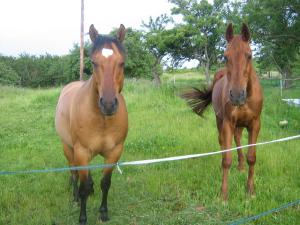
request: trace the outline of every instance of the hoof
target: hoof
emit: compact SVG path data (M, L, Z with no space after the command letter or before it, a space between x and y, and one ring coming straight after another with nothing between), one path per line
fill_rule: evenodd
M76 203L79 203L79 198L78 197L74 197L73 201Z
M86 225L87 223L87 221L83 221L79 222L79 225Z
M100 218L100 221L104 222L109 221L108 212L101 212L100 215L99 220Z
M224 192L226 193L221 192L220 198L222 202L227 203L228 201L228 193Z
M91 190L90 195L94 195L94 188L92 186Z
M238 165L237 168L240 172L245 172L245 168L244 165Z
M227 207L228 205L228 201L223 199L222 200L222 205L223 207Z
M250 198L252 198L252 199L256 197L256 195L254 191L255 190L250 190L252 191L248 190L247 192L247 196Z
M248 182L247 185L247 193L249 197L250 195L250 197L255 195L254 186L253 182Z
M77 193L73 193L73 200L75 203L79 203L80 198L79 200L79 194Z
M87 223L87 217L85 216L80 216L79 221L79 225L86 225Z

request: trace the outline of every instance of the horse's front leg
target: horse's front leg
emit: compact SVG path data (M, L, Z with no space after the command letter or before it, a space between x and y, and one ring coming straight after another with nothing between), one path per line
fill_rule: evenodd
M254 146L250 146L252 147L249 147L247 155L247 162L249 166L248 178L247 183L247 192L251 195L255 194L254 193L254 168L256 161L256 147ZM248 135L248 140L249 144L254 144L257 142L257 138L260 130L260 120L259 118L255 120L254 120L251 125L248 129L249 137Z
M111 180L113 168L105 168L103 171L103 176L101 180L102 199L99 211L100 213L99 219L104 222L109 220L108 214L108 210L107 203L108 194L111 184ZM112 164L117 163L120 157L123 150L123 144L121 144L117 146L107 155L106 155L105 159L105 163L108 164Z
M70 184L72 185L73 189L73 196L75 201L78 202L79 202L78 182L78 171L71 170ZM70 147L67 144L63 143L63 147L65 156L68 160L70 168L71 167L75 166L74 157L74 150Z
M232 163L232 155L230 151L228 152L224 152L222 155L222 171L223 169L222 184L221 191L222 199L225 201L227 201L228 197L228 173ZM231 148L233 135L233 127L229 121L223 121L223 123L221 133L221 141L220 139L221 144L221 148L222 150L229 149Z
M89 170L79 170L78 172L80 181L79 192L79 196L81 201L80 204L80 212L79 221L80 225L84 225L87 223L86 206L88 197L93 191L93 183ZM75 162L76 166L87 166L91 158L90 153L87 149L84 148L79 145L78 145L74 147L75 153Z
M234 133L234 139L237 147L240 147L241 145L241 138L243 130L243 128L241 127L236 127ZM237 149L238 155L238 167L237 167L239 171L244 171L244 157L242 149Z

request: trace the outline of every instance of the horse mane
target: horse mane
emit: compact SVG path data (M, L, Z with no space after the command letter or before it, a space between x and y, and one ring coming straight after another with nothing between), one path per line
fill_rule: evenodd
M99 35L95 42L93 44L90 53L91 56L95 51L102 49L104 45L107 45L111 47L111 44L114 43L122 55L125 56L125 49L122 43L115 37L107 35Z

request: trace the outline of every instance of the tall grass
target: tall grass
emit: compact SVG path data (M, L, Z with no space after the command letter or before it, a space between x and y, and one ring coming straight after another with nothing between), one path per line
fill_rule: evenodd
M256 197L250 199L246 196L245 187L247 173L241 173L236 169L237 158L234 152L234 162L229 175L229 202L225 206L220 199L219 195L221 178L221 155L153 165L122 168L124 174L114 173L111 189L109 195L110 224L225 224L238 218L253 215L277 206L300 198L300 165L300 140L258 147L255 179L256 187ZM209 109L203 118L194 115L176 93L187 85L198 85L198 80L172 82L165 79L163 86L159 88L146 81L126 80L124 93L129 113L129 131L121 161L137 160L214 151L219 149L213 111ZM61 88L37 90L6 87L0 87L0 171L6 171L63 167L67 165L60 142L54 128L54 120L55 106ZM47 224L66 225L77 224L79 213L79 207L73 203L68 172L56 173L7 176L0 176L0 224L24 224L36 225ZM262 128L259 141L271 140L300 133L300 109L288 106L280 100L280 90L266 85L264 89L265 100L262 118ZM260 219L254 224L297 224L300 219L300 209L299 205ZM91 171L95 182L95 194L88 199L88 224L101 224L97 219L100 200L100 170ZM285 127L280 127L278 122L285 119L290 123ZM104 162L100 156L91 161L95 164ZM245 131L242 144L246 144L247 137Z

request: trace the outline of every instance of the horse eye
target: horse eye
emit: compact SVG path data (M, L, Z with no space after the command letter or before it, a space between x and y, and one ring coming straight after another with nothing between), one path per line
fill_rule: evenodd
M93 61L91 61L92 64L95 68L97 65L97 63Z
M228 57L226 56L224 56L224 60L226 64L228 61Z
M125 64L124 62L123 62L119 64L119 67L123 68Z
M252 54L250 54L247 56L248 60L251 60L252 58Z

